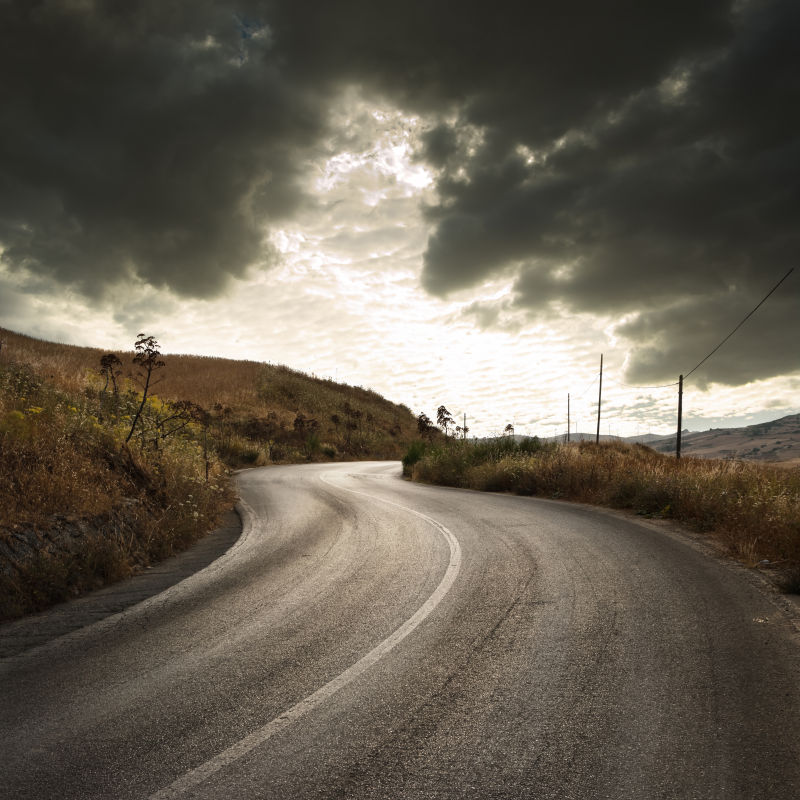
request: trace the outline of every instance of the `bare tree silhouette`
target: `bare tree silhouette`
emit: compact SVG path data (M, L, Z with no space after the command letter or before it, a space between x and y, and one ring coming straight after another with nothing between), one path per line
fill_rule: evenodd
M454 424L454 419L450 413L444 405L440 405L437 411L437 423L443 430L446 437L448 434L448 427Z
M420 435L423 436L430 437L433 428L433 424L429 417L422 411L417 418L417 428Z
M100 375L105 378L105 383L102 392L105 393L108 388L109 382L112 384L114 396L118 396L118 387L116 379L121 373L122 362L114 353L109 353L101 357L100 362Z
M137 380L142 387L142 399L132 421L131 428L125 440L125 444L131 439L144 409L150 389L159 381L153 379L153 373L165 366L165 362L160 357L159 344L153 336L147 336L143 333L140 333L135 344L136 353L133 358L133 363L138 366Z

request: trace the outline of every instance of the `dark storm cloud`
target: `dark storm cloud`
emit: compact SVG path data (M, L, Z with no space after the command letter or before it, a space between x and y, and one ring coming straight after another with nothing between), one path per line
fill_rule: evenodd
M500 111L496 116L474 113L485 102L476 98L464 110L461 121L484 125L487 145L459 164L460 174L448 162L440 177L441 206L429 212L437 226L428 244L423 283L431 291L442 295L509 271L515 277L516 306L543 314L555 304L574 310L612 314L640 311L639 321L618 328L634 345L627 378L636 382L661 381L689 368L723 337L796 260L800 238L796 222L800 208L800 63L796 44L800 26L800 9L795 2L739 4L739 11L729 16L730 28L705 25L706 39L663 38L652 59L645 56L640 70L620 76L608 74L584 93L570 85L562 106L556 84L542 114L553 127L540 127L523 111L517 120L502 111L511 98L500 89L484 101ZM797 273L742 332L697 374L704 380L740 383L800 369L795 342L800 340L800 277ZM699 15L710 8L697 3Z
M262 254L263 224L291 213L301 199L296 180L302 149L315 142L322 128L321 111L309 95L294 91L271 62L269 31L254 11L212 3L26 2L0 3L0 65L3 120L0 129L0 238L6 263L55 277L93 294L120 277L136 275L152 285L195 296L210 296Z
M455 131L447 125L441 124L425 132L422 137L425 159L432 165L439 168L445 167L450 159L456 155L458 151L457 137Z
M427 119L419 156L437 170L438 204L425 210L432 228L422 278L425 289L440 296L505 274L515 280L515 307L537 314L559 307L611 315L640 312L619 330L635 345L627 378L633 381L660 380L698 360L698 347L725 333L729 318L753 305L792 262L798 250L800 88L797 49L800 8L794 1L743 0L526 3L344 0L337 2L70 2L0 3L0 58L3 116L0 126L0 235L5 262L91 289L128 274L188 295L210 296L262 255L264 228L292 214L304 200L299 187L308 156L347 143L348 134L332 129L329 114L344 87L353 86ZM705 379L736 382L798 369L789 342L800 338L800 275L793 276L762 312L769 358L740 347L738 362L715 357Z
M761 308L706 362L694 369L752 309L744 303L748 293L732 289L727 292L701 294L676 301L674 305L642 314L618 328L618 332L637 343L627 373L636 376L637 382L645 384L661 383L665 378L675 380L679 374L692 372L686 382L704 388L711 381L736 385L789 372L800 370L800 355L796 343L798 303L796 290L775 295Z
M306 75L330 72L387 95L396 102L434 120L422 143L421 157L438 171L439 204L426 210L432 228L422 278L426 290L441 295L507 275L515 280L515 306L535 314L552 313L553 307L612 316L640 312L636 320L618 328L633 344L627 378L633 382L657 382L693 365L748 311L793 262L800 243L796 223L800 206L800 110L799 5L788 1L600 3L586 1L554 4L479 3L329 4L302 24L300 5L283 3L274 17L276 38L301 60ZM799 369L792 341L800 339L800 275L795 275L731 344L697 373L699 379L737 383Z

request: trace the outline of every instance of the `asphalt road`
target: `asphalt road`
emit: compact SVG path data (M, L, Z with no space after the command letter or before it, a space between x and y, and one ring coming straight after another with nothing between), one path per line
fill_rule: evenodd
M240 474L244 534L223 557L169 589L110 616L0 661L0 797L7 798L493 798L800 798L800 649L797 620L758 580L699 551L690 540L617 515L555 502L427 487L400 481L398 464L374 463L265 468Z

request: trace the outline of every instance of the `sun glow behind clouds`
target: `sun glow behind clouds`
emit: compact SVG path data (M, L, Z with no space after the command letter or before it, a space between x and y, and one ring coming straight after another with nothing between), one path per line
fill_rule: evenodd
M361 146L335 153L316 167L313 188L317 204L302 217L273 236L272 243L281 254L280 283L269 290L281 294L280 309L294 308L293 319L308 321L293 337L290 325L280 327L281 348L293 351L293 358L278 358L313 373L371 387L428 415L442 402L460 419L467 412L469 427L478 434L501 430L511 420L524 432L534 433L533 424L542 418L533 408L543 393L555 392L562 363L573 358L570 324L519 326L479 331L463 312L479 297L496 302L509 295L510 285L485 285L475 292L448 301L427 296L419 289L419 274L428 232L418 204L433 182L431 173L413 160L422 124L391 110L367 110L351 97L340 113L344 130L350 134L358 121ZM363 137L364 124L371 126L371 136Z
M344 92L332 124L340 130L356 145L360 143L365 145L338 151L317 168L319 173L313 185L315 192L322 195L328 194L338 186L349 183L357 173L359 183L376 184L386 189L388 185L404 187L403 197L413 196L433 184L434 176L424 164L413 161L413 153L418 147L422 124L419 118L405 116L398 110L368 108L353 90ZM374 207L382 198L380 190L370 193L362 187L368 197L376 202L367 202ZM373 181L364 181L371 173Z
M415 159L422 133L430 123L367 102L351 91L336 106L332 127L336 135L307 171L310 201L291 223L271 232L270 243L279 256L278 264L256 264L219 299L188 301L133 280L109 293L103 306L41 283L35 297L37 325L15 325L10 305L4 314L5 325L45 337L94 346L129 348L139 330L155 334L167 352L187 352L282 363L309 373L375 389L395 401L434 417L437 406L445 403L460 425L465 412L473 435L499 434L510 421L518 433L548 435L565 432L567 393L571 394L571 422L586 433L596 429L598 354L605 352L602 433L629 435L650 430L670 432L675 420L676 392L632 390L624 385L625 342L614 333L621 320L554 311L533 319L512 305L512 284L498 280L444 299L428 296L420 287L420 274L429 231L419 204L434 201L434 173ZM711 420L730 413L751 414L763 407L763 396L788 396L788 383L777 380L706 394L687 386L686 425L694 414ZM0 298L20 296L28 278L0 269Z

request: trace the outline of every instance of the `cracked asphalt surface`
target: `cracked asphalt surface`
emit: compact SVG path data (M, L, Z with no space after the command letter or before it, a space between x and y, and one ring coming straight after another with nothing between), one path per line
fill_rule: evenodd
M165 589L60 632L57 625L34 641L0 626L0 796L14 798L792 798L800 796L800 628L790 606L752 576L700 551L689 538L613 514L559 502L429 487L401 481L395 462L269 467L239 474L244 533L224 555ZM362 672L351 668L376 652Z

